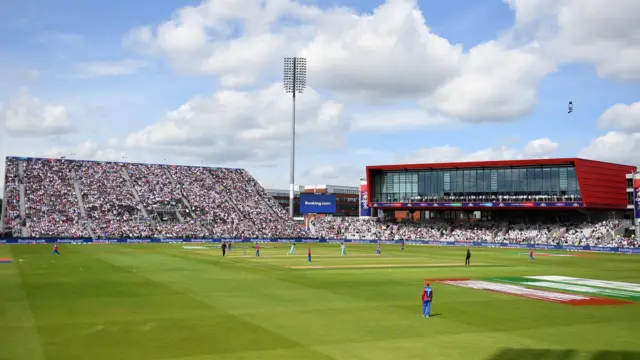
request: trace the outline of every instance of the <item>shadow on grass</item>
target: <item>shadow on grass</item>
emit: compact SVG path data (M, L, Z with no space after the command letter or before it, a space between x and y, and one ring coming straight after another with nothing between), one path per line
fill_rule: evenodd
M577 359L577 357L581 352L577 350L563 350L541 349L504 349L486 360L568 360ZM591 353L585 358L591 360L640 360L640 352L622 351L600 351Z

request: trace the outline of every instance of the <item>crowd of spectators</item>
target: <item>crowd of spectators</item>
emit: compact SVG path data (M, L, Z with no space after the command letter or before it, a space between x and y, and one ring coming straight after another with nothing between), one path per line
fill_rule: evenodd
M617 236L613 232L620 227L621 221L606 221L591 223L535 224L531 225L521 224L504 224L488 221L463 222L454 224L442 222L389 222L371 218L354 218L320 217L312 220L311 225L312 235L322 238L337 238L355 240L420 240L497 242L518 243L604 246L618 246L629 247L640 246L639 242L633 238Z
M184 237L249 238L291 237L396 240L423 240L468 241L614 246L639 246L637 239L616 237L614 230L620 228L621 222L546 224L514 224L485 221L461 222L457 223L432 221L412 222L387 222L372 218L326 217L315 218L307 231L289 217L285 211L247 171L240 169L77 161L58 159L25 159L7 158L5 185L5 225L20 229L24 219L27 231L23 235L33 237L95 237L99 238L142 237L180 238ZM25 216L21 218L20 201L25 202ZM24 199L21 199L20 188L23 183L25 188Z
M74 162L73 163L87 216L91 221L92 228L96 237L100 238L123 237L143 237L150 236L153 232L140 209L136 200L122 173L125 168L122 164L112 163Z
M25 159L7 158L5 197L7 201L5 221L8 226L19 228L20 214L20 201L19 182L25 180L25 192L27 237L85 237L108 238L131 237L297 237L305 235L305 231L285 214L283 210L245 170L237 169L79 161L60 159ZM23 180L18 171L20 162L25 169Z
M219 168L212 171L213 176L216 182L221 184L227 195L231 204L244 216L243 227L243 232L247 231L251 231L260 237L296 237L302 235L301 227L286 216L282 216L282 211L280 206L272 206L268 199L272 199L249 173L242 169L227 169Z
M87 237L89 233L85 221L81 216L81 212L71 176L73 166L66 161L39 159L34 159L26 162L23 178L25 185L25 205L28 235L34 237L60 236Z
M499 203L516 202L577 202L582 201L581 196L573 194L541 195L526 193L500 194L471 193L467 193L463 195L431 196L415 196L403 200L410 202L432 202L436 203L445 202L495 202ZM398 201L398 199L393 199L393 201Z

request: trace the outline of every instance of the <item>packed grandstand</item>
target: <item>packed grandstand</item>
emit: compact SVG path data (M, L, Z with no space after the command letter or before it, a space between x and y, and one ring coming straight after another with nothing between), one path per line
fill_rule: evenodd
M316 217L305 230L289 217L285 211L248 172L242 169L214 168L187 166L84 161L61 159L10 158L6 162L5 187L3 217L5 228L10 229L13 237L140 238L160 237L165 238L322 238L382 240L425 240L539 243L633 247L638 245L636 239L619 236L621 229L629 225L622 221L602 221L595 223L518 224L495 222L450 223L428 221L395 223L373 218L339 217Z

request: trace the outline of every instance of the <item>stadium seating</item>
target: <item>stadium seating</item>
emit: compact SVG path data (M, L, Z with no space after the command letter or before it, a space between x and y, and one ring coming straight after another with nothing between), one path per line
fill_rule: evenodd
M639 245L636 239L616 237L612 232L621 225L616 221L605 221L593 223L540 224L530 225L522 224L512 225L508 224L504 226L491 221L453 224L433 222L403 222L399 224L381 221L371 218L351 218L322 217L313 219L311 228L315 236L326 238L338 238L354 240L363 239L396 240L404 239L454 241L502 242L523 244L525 243L575 245L608 246L633 247Z
M353 218L325 217L313 219L308 233L302 229L247 171L241 169L83 161L58 159L6 158L4 225L13 229L14 236L22 237L167 238L291 238L295 237L396 240L427 240L565 244L569 245L638 246L638 240L630 238L623 239L614 235L613 231L621 226L620 222L608 221L596 223L536 224L515 224L490 222L448 223L434 221L391 223L372 218Z
M287 216L283 210L245 170L144 164L106 163L58 159L27 159L7 158L5 184L5 225L21 230L21 220L26 220L26 231L13 232L18 236L33 237L93 237L97 238L142 237L304 237L303 229ZM25 184L24 199L20 198L20 182ZM25 203L24 215L20 209L21 200ZM19 169L25 169L21 175Z
M11 161L6 164L5 172L4 201L3 207L5 205L5 225L8 227L19 230L21 221L20 202L19 186L20 180L18 174L18 165L16 161ZM19 233L14 231L17 235Z

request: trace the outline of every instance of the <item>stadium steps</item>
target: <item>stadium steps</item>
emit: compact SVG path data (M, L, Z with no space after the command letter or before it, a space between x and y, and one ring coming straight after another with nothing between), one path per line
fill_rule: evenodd
M175 187L180 189L180 193L183 204L189 209L189 214L195 221L196 217L195 215L192 211L192 207L189 202L184 195L183 191L181 186L179 186L169 170L165 166L165 170L166 174L171 181ZM184 220L177 209L176 213L181 223L185 222L184 221Z
M632 227L632 222L626 219L621 221L620 226L613 231L614 238L620 237L623 236L626 230L627 229L631 227Z
M74 189L79 206L82 217L84 219L83 224L87 230L93 240L96 238L93 228L91 220L87 217L86 209L82 197L82 193L80 188L80 184L76 174L75 169L72 169L71 174L73 181Z
M142 213L145 217L145 219L149 219L149 220L152 224L156 224L154 220L150 218L143 204L137 191L133 185L130 177L126 168L122 168L122 174L127 183L128 186L138 204L138 208L140 209Z
M75 169L72 169L71 174L73 181L73 182L76 198L78 202L82 218L87 219L87 215L85 206L82 198L82 194L80 189L80 185L76 174Z
M24 173L25 175L25 165L24 161L18 161L18 170L20 182L19 181L20 211L21 220L26 220L26 197L25 178ZM28 228L21 225L21 232L23 237L28 237Z
M267 193L264 188L250 173L245 170L243 170L248 183L252 186L256 193L267 205L267 206L276 217L277 218L284 221L285 223L293 221L289 217L289 215L274 198ZM297 224L294 225L298 226Z
M175 213L180 223L184 223L184 219L180 213L176 208Z

